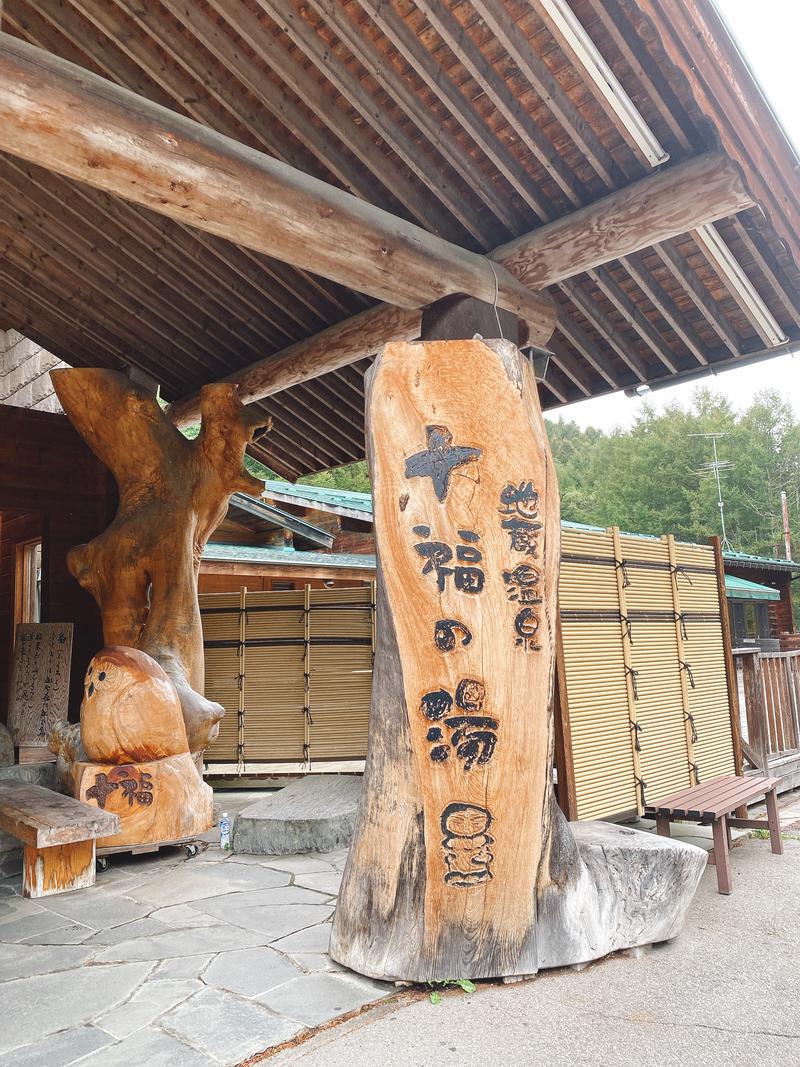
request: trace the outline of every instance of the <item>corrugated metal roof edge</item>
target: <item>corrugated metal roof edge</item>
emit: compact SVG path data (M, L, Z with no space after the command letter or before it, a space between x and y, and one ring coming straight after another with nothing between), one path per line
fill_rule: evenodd
M258 546L236 545L209 543L203 553L203 560L216 561L229 561L278 564L289 567L306 565L347 568L375 569L376 560L374 555L325 553L288 549L275 549Z
M792 560L780 559L772 557L763 557L757 555L728 550L723 552L723 560L736 563L759 565L766 568L780 569L800 572L800 562Z

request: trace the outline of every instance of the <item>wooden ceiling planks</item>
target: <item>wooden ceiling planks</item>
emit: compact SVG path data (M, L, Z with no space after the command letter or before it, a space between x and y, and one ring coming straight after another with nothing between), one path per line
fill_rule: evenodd
M640 179L648 172L601 97L549 29L537 4L518 0L112 0L4 0L3 29L467 247L484 251ZM86 352L110 365L131 361L156 374L170 400L281 351L372 305L362 294L24 163L2 158L0 183L7 205L0 213L0 233L8 252L2 305L29 331L39 307L53 354L80 365ZM545 406L680 374L764 348L747 316L690 237L682 235L551 287L560 309L550 380L542 387ZM714 146L717 137L707 99L684 73L673 41L659 33L676 0L572 0L573 10L675 163ZM265 402L276 428L256 451L277 469L300 473L363 456L363 361L291 387ZM769 222L755 208L717 227L784 332L800 338L799 271Z

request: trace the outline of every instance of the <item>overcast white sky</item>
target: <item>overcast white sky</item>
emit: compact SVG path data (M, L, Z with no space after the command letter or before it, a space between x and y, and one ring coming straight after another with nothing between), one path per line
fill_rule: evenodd
M796 146L800 146L800 91L798 87L798 44L800 40L800 0L715 0L779 119ZM703 383L726 394L736 409L746 407L755 391L764 388L780 389L791 401L800 415L800 350L797 355L778 357L749 367L723 372L707 379ZM573 420L583 427L591 425L607 428L630 425L644 401L615 394L562 407L555 416ZM687 383L649 393L646 400L659 408L671 401L687 403L696 384Z

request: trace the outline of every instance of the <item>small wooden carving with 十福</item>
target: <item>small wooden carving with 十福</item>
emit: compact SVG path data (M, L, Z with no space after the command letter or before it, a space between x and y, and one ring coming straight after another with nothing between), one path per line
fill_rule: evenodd
M197 587L200 562L206 542L225 514L233 492L261 495L264 485L246 471L242 462L246 447L270 422L239 402L236 385L223 383L205 386L201 393L202 426L197 438L188 441L164 414L154 396L121 373L103 369L70 369L52 372L54 387L65 412L98 457L114 473L121 501L112 525L89 544L72 549L67 560L71 572L96 600L101 612L106 645L141 649L158 662L174 684L179 698L190 751L197 757L216 735L223 708L203 697L204 657Z
M162 668L148 655L136 649L113 647L104 649L92 659L86 674L81 714L81 730L86 759L75 762L73 772L75 798L120 817L121 831L97 842L99 847L163 843L190 838L209 829L213 823L212 790L202 781L191 755L179 700L175 687Z

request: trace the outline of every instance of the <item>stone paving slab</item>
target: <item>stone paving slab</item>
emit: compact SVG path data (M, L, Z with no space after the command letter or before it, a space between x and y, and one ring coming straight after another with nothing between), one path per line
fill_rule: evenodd
M54 1067L65 1067L113 1042L112 1036L93 1026L82 1026L61 1031L25 1047L0 1056L0 1067Z
M143 1063L150 1067L233 1066L305 1031L307 1018L327 1022L340 1007L347 1012L395 989L349 975L327 956L333 902L347 854L341 847L325 854L272 857L223 854L211 832L205 852L189 860L181 849L165 849L159 854L113 856L93 888L34 901L20 898L20 875L0 881L0 1001L9 1024L0 1029L0 1067L111 1067ZM294 1015L260 1001L284 988L283 999ZM303 990L304 1015L297 1019L298 990Z
M302 1027L291 1019L274 1013L257 1003L251 1002L223 991L207 988L161 1018L161 1028L198 1048L219 1063L234 1065L251 1056L283 1042L294 1036Z

